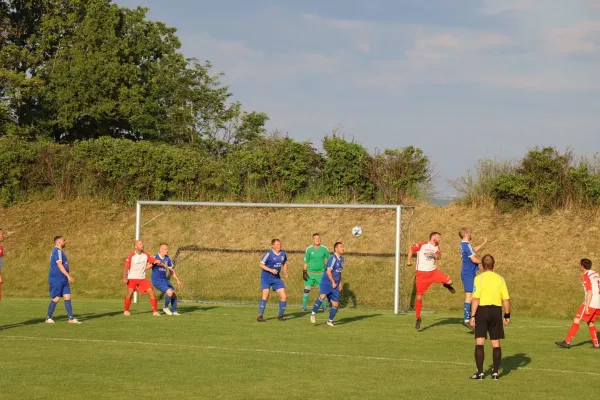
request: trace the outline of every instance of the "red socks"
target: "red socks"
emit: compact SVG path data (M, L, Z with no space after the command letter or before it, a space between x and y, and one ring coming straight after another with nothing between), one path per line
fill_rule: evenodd
M420 319L421 317L422 304L422 300L416 300L415 303L416 319Z
M130 310L131 301L131 298L127 297L125 299L125 309L123 310L128 311Z
M155 298L151 298L150 301L153 311L153 312L157 312L157 299Z
M598 334L596 326L592 325L590 326L589 327L590 334L594 346L597 347L599 346L598 335Z
M571 327L568 332L567 336L565 340L566 343L571 343L571 342L573 338L576 334L578 330L579 326L579 324L573 323Z

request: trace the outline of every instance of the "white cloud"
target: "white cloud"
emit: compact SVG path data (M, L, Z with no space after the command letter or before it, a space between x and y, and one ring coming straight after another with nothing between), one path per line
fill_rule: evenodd
M530 10L535 7L536 0L486 0L485 5L481 10L484 14L491 15L497 15L512 12L522 12Z
M583 20L572 26L565 28L555 28L550 31L547 36L553 51L560 54L592 54L600 52L600 21L588 20Z

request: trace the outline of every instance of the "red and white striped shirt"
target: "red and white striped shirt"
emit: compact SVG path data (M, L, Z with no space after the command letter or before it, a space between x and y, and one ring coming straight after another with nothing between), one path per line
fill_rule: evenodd
M589 307L596 309L600 309L600 276L597 271L592 270L588 270L583 274L582 279L582 284L584 288L584 295L587 296L587 291L592 291L592 298ZM586 297L584 297L584 305L585 303Z
M429 272L437 269L433 255L440 254L439 247L432 244L428 242L422 242L414 245L411 249L412 252L417 254L416 270L419 271Z

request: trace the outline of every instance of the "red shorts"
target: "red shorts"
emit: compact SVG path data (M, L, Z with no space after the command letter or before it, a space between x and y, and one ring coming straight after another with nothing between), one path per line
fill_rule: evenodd
M576 318L587 323L591 322L595 322L598 317L600 317L600 309L596 309L589 307L588 309L588 313L584 315L585 306L581 305L577 313Z
M433 270L435 271L416 271L416 285L417 295L421 296L425 294L429 288L431 284L436 283L447 283L451 281L451 278L438 269Z
M147 279L130 279L127 284L127 288L130 289L137 289L138 293L145 294L148 290L152 288L152 286L151 282Z

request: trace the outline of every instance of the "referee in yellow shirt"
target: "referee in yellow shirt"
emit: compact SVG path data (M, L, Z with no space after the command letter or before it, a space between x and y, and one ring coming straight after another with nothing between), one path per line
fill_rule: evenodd
M501 361L501 350L500 339L504 339L504 328L510 321L510 303L508 290L504 278L493 271L495 263L494 258L488 254L482 258L483 272L475 278L472 302L472 316L470 320L471 327L475 327L476 344L475 349L475 359L478 371L470 378L474 380L483 380L484 346L488 333L493 347L493 357L492 380L499 380L498 373ZM504 306L504 315L502 315L502 306Z

